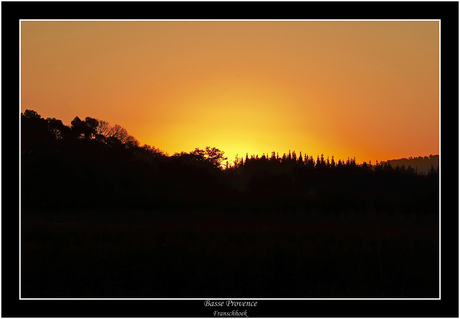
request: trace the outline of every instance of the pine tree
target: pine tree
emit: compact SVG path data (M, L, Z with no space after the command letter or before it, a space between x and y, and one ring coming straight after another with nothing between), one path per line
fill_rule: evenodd
M299 153L298 163L299 165L303 165L304 163L302 155L302 152Z

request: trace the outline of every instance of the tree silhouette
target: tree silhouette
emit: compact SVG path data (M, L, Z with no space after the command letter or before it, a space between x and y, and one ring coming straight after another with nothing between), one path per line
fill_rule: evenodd
M55 139L65 139L69 138L70 134L70 129L61 122L63 121L53 118L48 118L47 120L48 124L48 128L51 133Z
M71 129L72 137L77 139L81 139L83 138L88 139L89 137L88 131L85 122L83 121L77 116L71 122Z
M214 147L210 148L208 145L204 151L204 160L210 162L212 166L216 168L220 168L222 164L223 161L227 160L227 157L224 157L224 152Z

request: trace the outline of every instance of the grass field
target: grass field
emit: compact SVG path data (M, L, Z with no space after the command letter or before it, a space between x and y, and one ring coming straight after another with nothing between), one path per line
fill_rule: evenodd
M427 216L423 219L400 216L379 216L352 214L340 216L323 216L311 214L257 214L227 213L120 211L64 211L60 212L23 212L21 232L21 266L22 298L41 298L119 297L136 298L310 298L437 298L439 293L438 222L436 216Z

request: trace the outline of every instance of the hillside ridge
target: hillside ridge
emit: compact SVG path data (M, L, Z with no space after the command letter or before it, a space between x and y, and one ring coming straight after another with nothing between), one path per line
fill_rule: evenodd
M439 167L439 155L434 155L430 154L429 156L423 156L405 158L395 159L384 161L389 164L393 167L398 167L400 168L404 166L406 168L411 167L415 169L419 172L426 173L431 170L431 165L433 165L433 168L436 169Z

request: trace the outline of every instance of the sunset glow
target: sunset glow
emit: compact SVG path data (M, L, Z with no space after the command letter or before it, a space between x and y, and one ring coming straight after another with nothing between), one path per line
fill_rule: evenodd
M269 154L274 151L281 155L290 151L316 157L322 154L340 159L356 157L356 162L383 160L439 153L439 21L138 21L23 21L21 25L21 111L33 109L43 117L54 117L69 125L74 117L91 117L122 126L142 144L148 144L170 154L212 146L224 151L230 162L238 155Z

